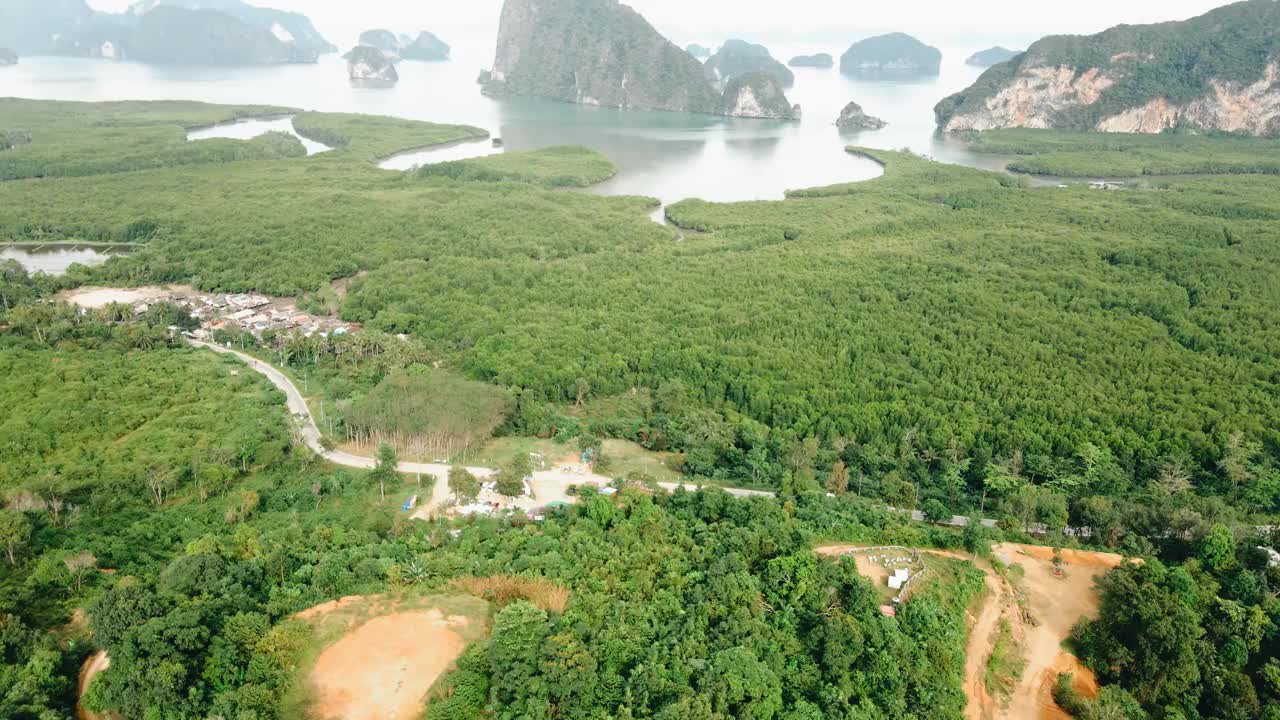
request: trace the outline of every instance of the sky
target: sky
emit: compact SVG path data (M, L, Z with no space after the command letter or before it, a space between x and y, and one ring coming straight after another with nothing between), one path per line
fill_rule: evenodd
M749 39L777 38L792 41L816 40L832 41L846 35L849 42L880 32L905 31L934 42L998 39L1026 42L1047 34L1096 32L1120 23L1144 23L1185 19L1227 3L1220 0L1074 0L1065 3L1040 0L970 0L962 3L940 0L894 0L876 3L841 0L634 0L628 3L677 44L696 41L717 43L725 38L739 36ZM502 0L358 0L250 0L254 4L305 13L330 40L342 46L351 44L361 29L383 27L406 33L427 28L449 41L451 35L495 32ZM128 7L133 0L89 0L90 5L100 10L119 11Z

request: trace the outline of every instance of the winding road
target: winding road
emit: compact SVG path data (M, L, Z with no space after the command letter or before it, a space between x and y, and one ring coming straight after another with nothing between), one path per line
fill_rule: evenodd
M285 394L290 415L295 419L298 431L305 445L318 456L335 465L366 470L376 467L377 459L325 448L321 440L322 436L304 397L290 378L273 366L248 354L215 344L189 338L188 343L194 347L208 349L220 354L234 356L253 370L263 375ZM537 499L520 497L510 504L529 510L557 501L572 503L576 499L566 493L569 486L588 483L606 486L614 480L609 477L560 469L535 472L530 484ZM430 475L436 478L430 498L420 498L420 505L414 517L428 517L433 510L449 506L451 498L446 480L450 466L446 464L399 462L398 471L408 475ZM725 488L728 493L737 497L774 497L774 492ZM468 467L468 471L484 480L498 474L494 468ZM696 484L658 483L664 489L673 491L681 487L688 490L698 489Z

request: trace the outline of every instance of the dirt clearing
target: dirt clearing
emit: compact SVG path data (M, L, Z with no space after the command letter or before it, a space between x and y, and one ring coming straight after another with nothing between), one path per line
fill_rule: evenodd
M135 288L115 288L86 286L58 293L57 298L76 306L91 309L99 309L113 303L117 303L130 305L166 296L179 291L192 290L186 286L143 287Z
M986 593L971 611L964 681L965 692L969 700L965 714L966 720L1065 720L1068 716L1053 702L1052 693L1059 673L1073 673L1076 692L1087 698L1096 697L1098 689L1096 677L1062 646L1079 620L1097 616L1099 602L1094 585L1097 578L1126 561L1117 554L1072 550L1061 551L1063 573L1055 572L1053 548L1005 543L992 546L997 560L1021 568L1001 575L989 562L960 553L920 549L924 553L969 560L985 573ZM987 670L1002 622L1006 622L1025 656L1026 665L1005 707L989 693L986 683ZM860 573L879 586L884 584L888 570L861 554L854 556ZM842 545L817 548L816 553L830 557L842 556L858 546Z
M1095 579L1124 562L1124 557L1115 554L1070 550L1062 551L1063 572L1060 577L1054 570L1052 548L1001 543L992 548L995 553L1022 568L1023 578L1018 583L1025 594L1027 608L1037 624L1033 627L1023 624L1022 631L1027 666L1007 708L995 715L998 720L1030 720L1067 717L1053 701L1052 692L1060 672L1073 672L1077 688L1084 697L1094 697L1098 689L1092 673L1080 665L1079 661L1062 647L1077 621L1098 616L1099 601L1095 588Z
M486 636L489 604L476 598L452 595L418 596L396 594L346 597L310 608L293 616L312 625L312 638L300 664L300 675L282 702L282 716L328 720L416 720L421 717L431 689L469 644Z
M385 615L369 621L322 652L308 678L314 692L313 717L323 720L414 720L422 715L426 693L466 647L466 642L454 629L459 619L465 626L466 618L446 618L438 609Z

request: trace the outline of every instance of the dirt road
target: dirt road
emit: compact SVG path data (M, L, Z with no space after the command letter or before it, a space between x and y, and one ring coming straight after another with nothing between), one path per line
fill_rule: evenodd
M995 570L988 561L963 553L920 549L925 553L971 561L983 572L987 591L972 617L964 670L964 689L969 700L965 713L966 720L1063 720L1066 716L1051 698L1059 673L1070 672L1075 676L1075 688L1084 697L1095 697L1098 687L1094 675L1061 646L1079 620L1096 616L1098 608L1095 579L1126 561L1122 555L1065 549L1062 553L1064 572L1061 576L1053 570L1053 548L1004 543L993 546L993 553L1023 568L1023 577L1016 588ZM1026 666L1006 707L986 690L986 673L1002 620L1009 623L1014 639L1022 645ZM818 554L834 558L858 547L851 544L815 548ZM1017 597L1019 588L1025 596L1027 610L1035 618L1035 624L1025 622Z
M85 709L79 700L83 697L93 679L110 666L110 659L105 651L98 651L85 662L80 671L77 696L76 713L78 720L119 720L119 716L112 713L99 714Z

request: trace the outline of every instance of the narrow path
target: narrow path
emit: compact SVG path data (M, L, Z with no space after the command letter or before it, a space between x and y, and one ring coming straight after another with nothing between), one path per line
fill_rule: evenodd
M286 375L271 365L248 354L208 342L188 338L189 345L237 358L253 370L263 375L285 394L290 415L297 420L298 431L305 445L324 460L340 466L368 470L376 467L377 461L373 458L325 448L321 440L322 436L302 393ZM553 501L573 503L576 499L566 493L569 486L592 483L604 486L612 482L612 478L594 474L580 474L562 470L535 472L531 484L537 499L520 498L511 504L527 509L544 506ZM398 471L408 475L431 475L436 478L430 498L420 498L420 508L414 517L427 517L432 510L448 505L450 501L447 479L450 464L399 462ZM737 497L775 497L774 492L725 488L728 493ZM467 467L468 472L483 479L497 475L496 469L481 467ZM698 487L691 483L657 483L664 489L673 491L680 487L694 491Z

